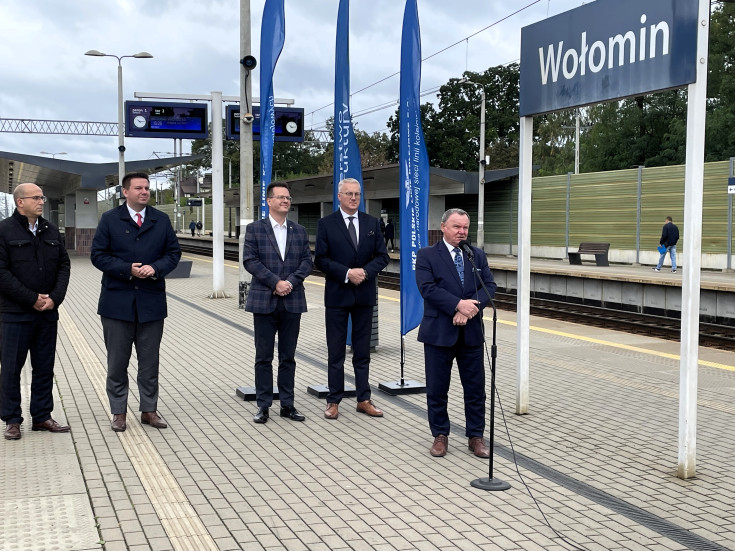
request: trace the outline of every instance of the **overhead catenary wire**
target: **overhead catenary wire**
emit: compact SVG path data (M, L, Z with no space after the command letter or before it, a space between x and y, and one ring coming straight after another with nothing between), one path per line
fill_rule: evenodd
M472 38L520 13L540 2L542 0L535 0L479 30L437 51L422 59L422 63L464 42L468 42L470 38ZM350 94L350 98L388 80L400 74L399 70ZM365 111L358 114L353 114L353 118L359 116L363 116L370 113L384 109L398 103L398 99L380 107L377 106L368 108ZM316 113L324 109L331 107L335 104L332 102L306 114L312 116ZM436 86L434 90L420 93L422 97L429 94L434 93L441 87Z

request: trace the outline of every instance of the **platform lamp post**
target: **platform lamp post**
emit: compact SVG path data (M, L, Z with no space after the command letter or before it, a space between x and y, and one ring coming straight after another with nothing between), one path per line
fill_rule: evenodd
M67 153L65 152L60 152L54 153L43 151L40 152L40 154L47 155L51 155L54 160L55 158L55 156L58 155L67 155Z
M119 169L119 178L118 185L122 185L122 181L125 175L125 165L124 154L125 150L124 141L124 114L123 95L122 72L122 67L121 60L124 58L137 58L141 59L154 58L151 54L145 51L130 55L119 56L112 54L106 54L97 50L88 50L84 55L98 57L113 57L117 59L118 63L118 133Z
M479 147L478 190L478 203L477 226L477 233L476 246L484 251L484 172L487 161L485 154L485 120L486 102L484 85L465 79L459 81L463 84L470 84L480 87L481 101L480 126Z

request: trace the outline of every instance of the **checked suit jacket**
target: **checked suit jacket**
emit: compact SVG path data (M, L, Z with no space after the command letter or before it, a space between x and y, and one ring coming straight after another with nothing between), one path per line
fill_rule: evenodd
M304 227L287 219L287 240L285 250L285 259L281 257L274 232L269 217L249 224L246 229L243 251L243 263L245 268L253 277L246 301L245 310L249 312L264 314L272 313L276 308L278 296L273 293L278 282L282 280L289 281L293 287L292 292L283 297L284 308L290 313L302 313L307 311L307 307L303 282L306 277L311 273L313 265L309 245L308 235Z

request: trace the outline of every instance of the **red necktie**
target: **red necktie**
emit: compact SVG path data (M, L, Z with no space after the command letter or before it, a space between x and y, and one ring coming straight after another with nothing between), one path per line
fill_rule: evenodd
M137 221L138 228L139 227L141 227L143 222L142 223L142 218L140 213L136 213Z

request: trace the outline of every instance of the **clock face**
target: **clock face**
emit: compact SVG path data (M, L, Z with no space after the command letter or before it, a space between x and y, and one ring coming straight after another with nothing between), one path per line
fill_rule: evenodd
M139 115L135 117L133 121L134 125L138 128L144 128L146 125L146 121L145 117Z
M297 125L294 121L289 121L286 125L286 130L290 133L294 134L297 130Z

